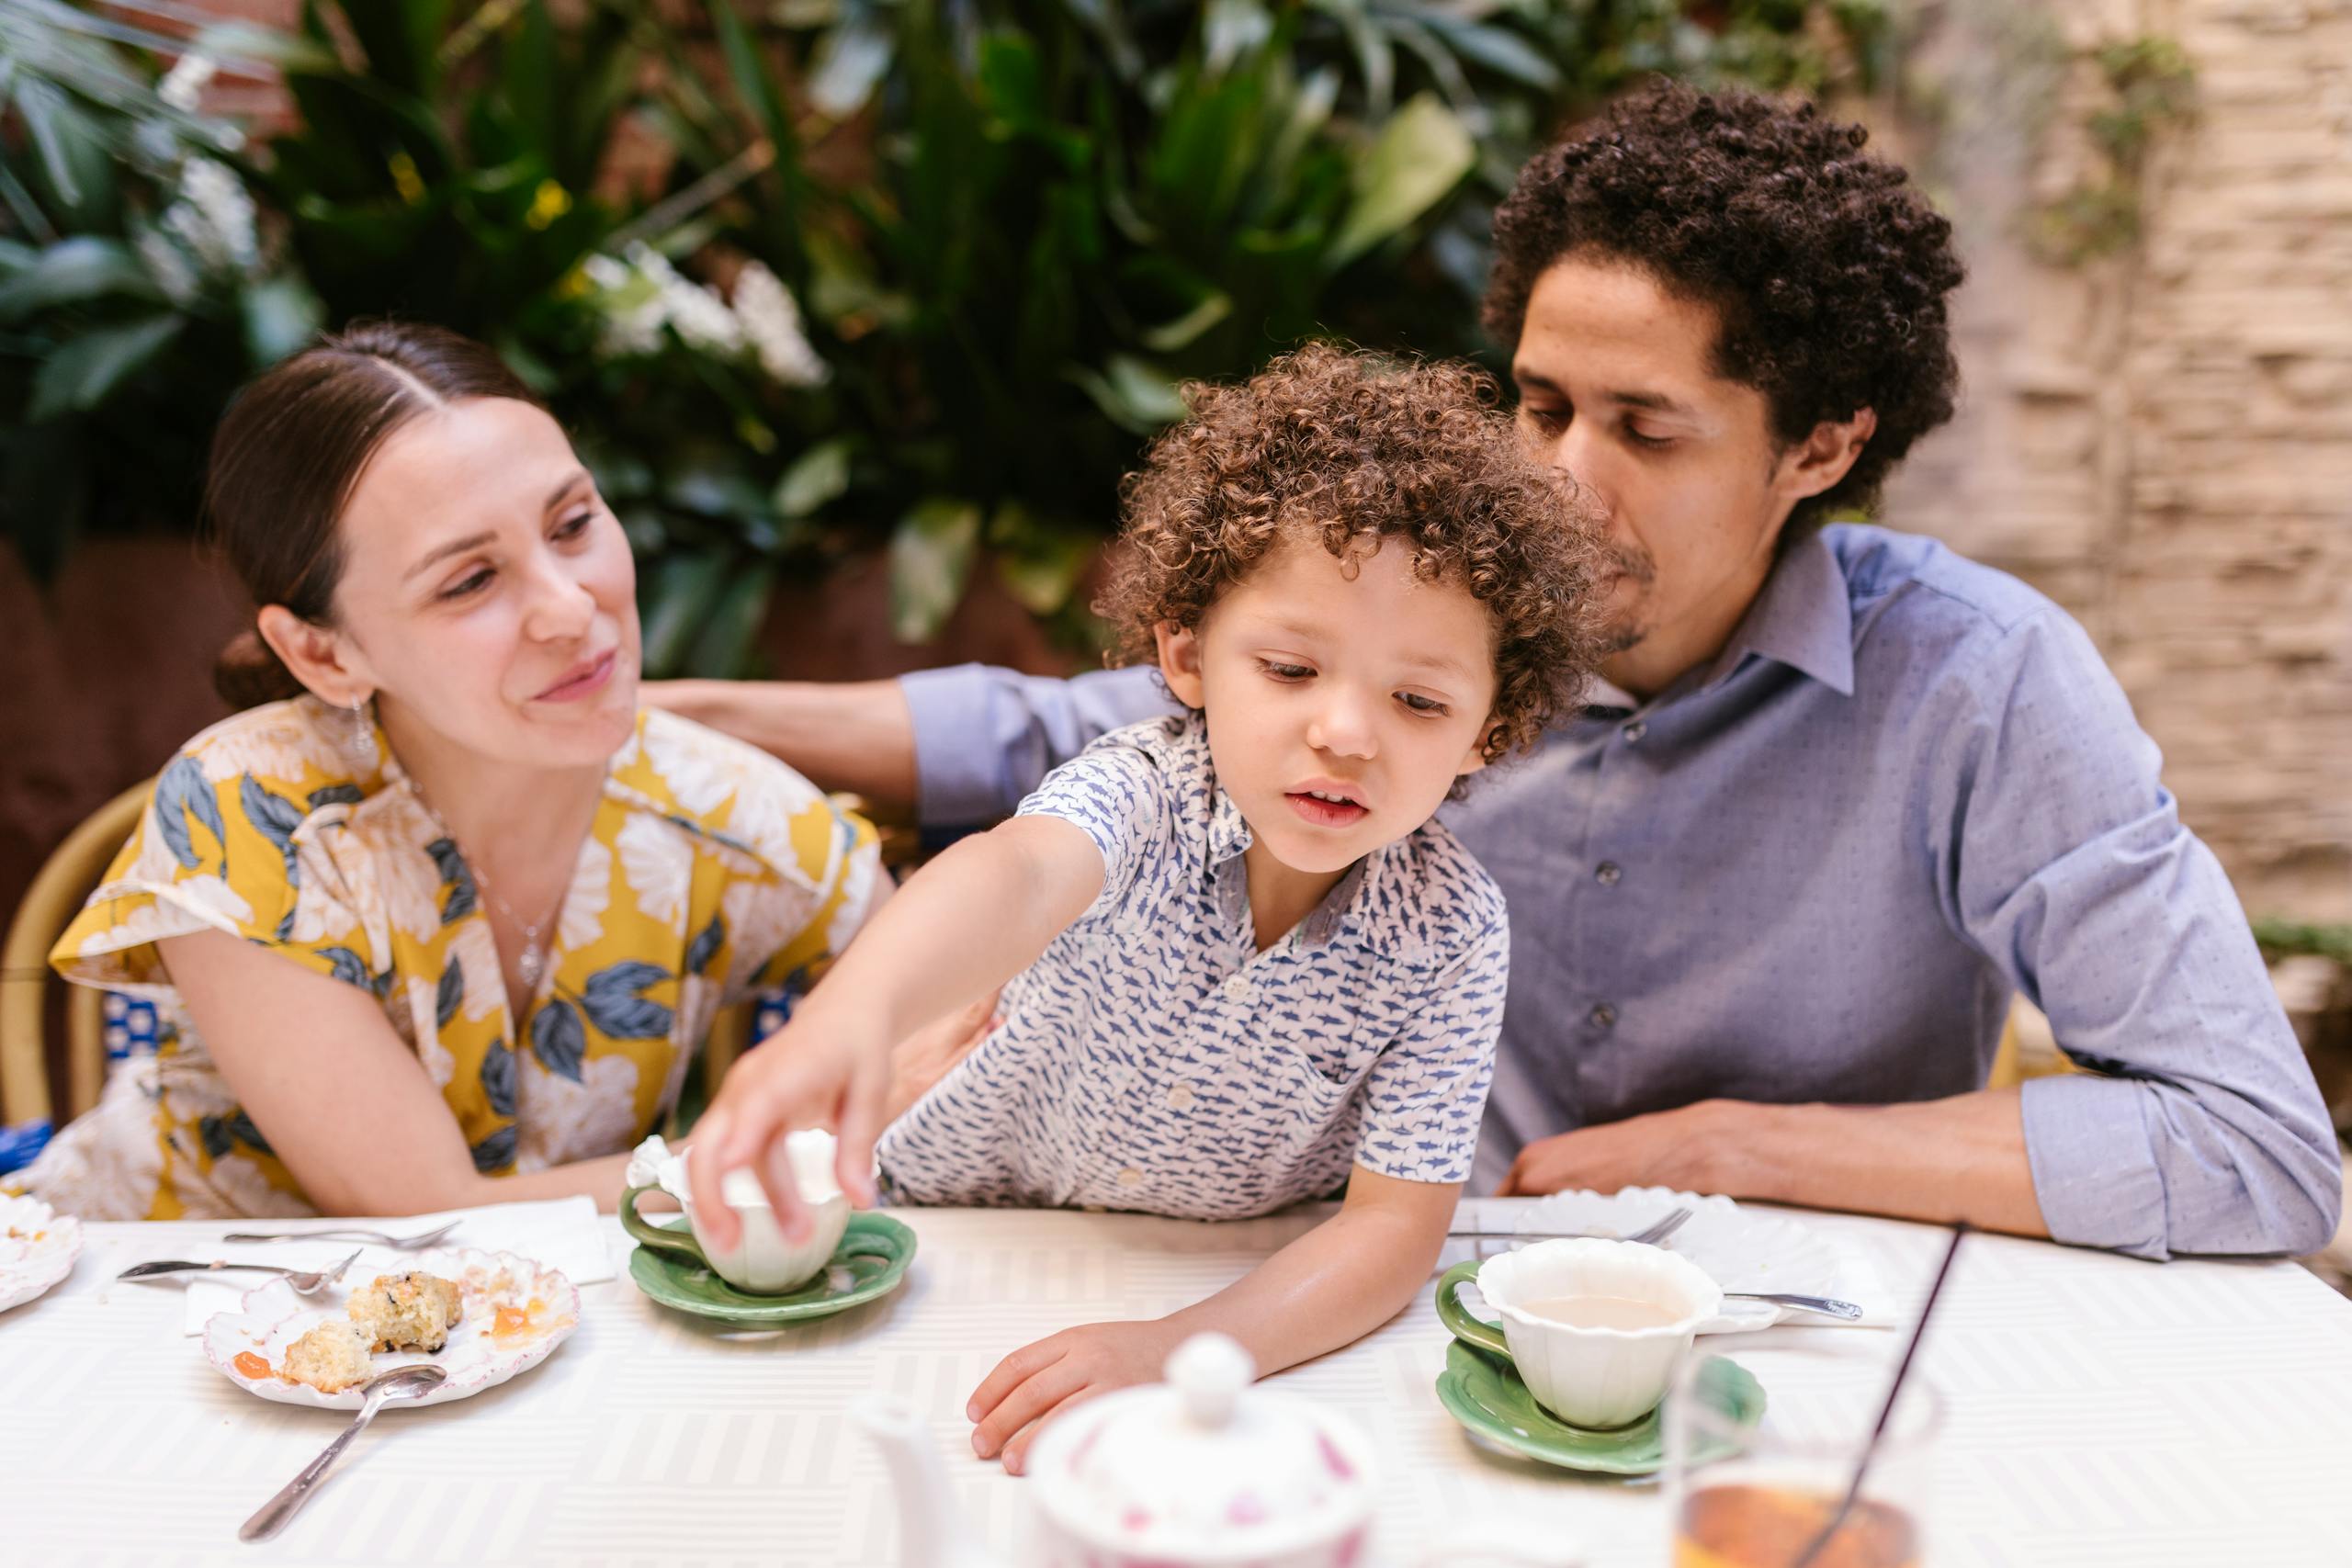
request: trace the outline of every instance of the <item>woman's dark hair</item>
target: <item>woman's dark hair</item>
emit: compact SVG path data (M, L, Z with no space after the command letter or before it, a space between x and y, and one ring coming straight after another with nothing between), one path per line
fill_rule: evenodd
M212 445L204 503L212 536L257 605L279 604L304 620L326 625L344 563L339 519L362 472L390 434L422 414L461 401L499 397L539 405L539 400L492 352L472 340L431 325L381 321L356 323L266 371L240 392L222 419ZM305 689L253 628L231 642L215 665L214 686L232 706L243 708L300 694Z
M1798 508L1784 541L1817 520L1872 506L1884 478L1917 438L1951 417L1959 376L1950 340L1947 297L1963 279L1951 229L1895 164L1865 152L1866 130L1743 89L1707 93L1661 81L1621 100L1529 162L1494 219L1495 262L1483 310L1487 330L1507 351L1518 343L1536 280L1569 257L1623 261L1645 271L1670 292L1714 307L1722 321L1714 353L1716 373L1766 395L1777 439L1785 445L1871 407L1877 429L1842 481Z

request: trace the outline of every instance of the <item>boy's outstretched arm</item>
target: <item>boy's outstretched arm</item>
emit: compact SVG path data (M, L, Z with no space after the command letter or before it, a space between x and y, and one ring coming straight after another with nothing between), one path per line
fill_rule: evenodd
M784 1156L783 1134L803 1127L826 1126L838 1132L838 1180L855 1203L874 1201L872 1164L888 1085L890 1047L914 1031L1001 985L1028 966L1101 894L1105 875L1104 857L1083 829L1053 816L1028 816L956 843L923 868L874 917L775 1037L734 1066L698 1127L688 1168L698 1213L718 1247L731 1246L739 1222L720 1197L720 1177L744 1166L756 1174L787 1237L804 1238L811 1224Z
M1125 1385L1158 1380L1167 1355L1189 1335L1212 1330L1230 1335L1250 1351L1262 1376L1353 1342L1391 1319L1428 1282L1456 1208L1461 1183L1418 1183L1355 1168L1340 1212L1218 1293L1158 1321L1091 1324L1057 1333L1008 1355L978 1387L967 1406L976 1453L985 1459L1001 1453L1008 1471L1022 1471L1029 1446L1044 1420L1080 1400Z

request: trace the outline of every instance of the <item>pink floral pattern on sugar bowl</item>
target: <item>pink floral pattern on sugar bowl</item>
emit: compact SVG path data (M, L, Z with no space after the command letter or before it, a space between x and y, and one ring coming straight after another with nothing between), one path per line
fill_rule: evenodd
M420 1254L409 1267L453 1281L458 1289L462 1313L440 1352L381 1351L370 1358L377 1374L412 1364L434 1364L446 1370L447 1381L402 1405L430 1405L462 1398L503 1382L542 1361L578 1327L580 1304L577 1288L560 1270L516 1254L443 1247ZM217 1314L205 1325L204 1346L209 1360L232 1382L264 1399L320 1408L357 1410L364 1399L357 1386L331 1394L280 1375L288 1347L323 1319L345 1317L351 1292L371 1282L356 1270L318 1297L300 1298L280 1280L247 1293L238 1310Z

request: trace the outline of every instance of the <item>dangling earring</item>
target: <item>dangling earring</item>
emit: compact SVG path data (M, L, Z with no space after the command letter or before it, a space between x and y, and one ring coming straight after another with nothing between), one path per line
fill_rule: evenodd
M375 761L375 751L371 725L367 713L368 697L355 697L348 705L351 726L345 741L345 748L358 767L364 770Z

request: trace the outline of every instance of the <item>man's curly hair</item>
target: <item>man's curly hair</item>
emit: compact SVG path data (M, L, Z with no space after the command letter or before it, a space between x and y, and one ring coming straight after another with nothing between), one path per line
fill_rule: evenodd
M1243 579L1280 540L1312 539L1345 562L1399 540L1420 581L1459 582L1487 608L1493 623L1497 693L1485 752L1490 761L1531 744L1597 666L1602 647L1594 585L1602 573L1599 525L1567 482L1529 459L1503 413L1494 379L1471 365L1405 361L1314 344L1279 358L1243 386L1186 385L1191 417L1161 434L1122 488L1125 525L1105 591L1094 606L1118 635L1114 662L1151 662L1159 624L1195 628L1226 587Z
M1873 506L1885 477L1917 438L1951 417L1959 376L1949 341L1946 297L1963 278L1950 226L1909 184L1902 167L1863 152L1867 130L1747 91L1701 92L1663 81L1627 97L1529 162L1494 219L1495 262L1484 307L1484 322L1501 345L1517 344L1536 280L1555 264L1578 255L1637 265L1672 292L1715 307L1721 317L1715 372L1766 394L1777 439L1789 445L1865 407L1876 411L1877 429L1843 480L1797 509L1797 525Z

